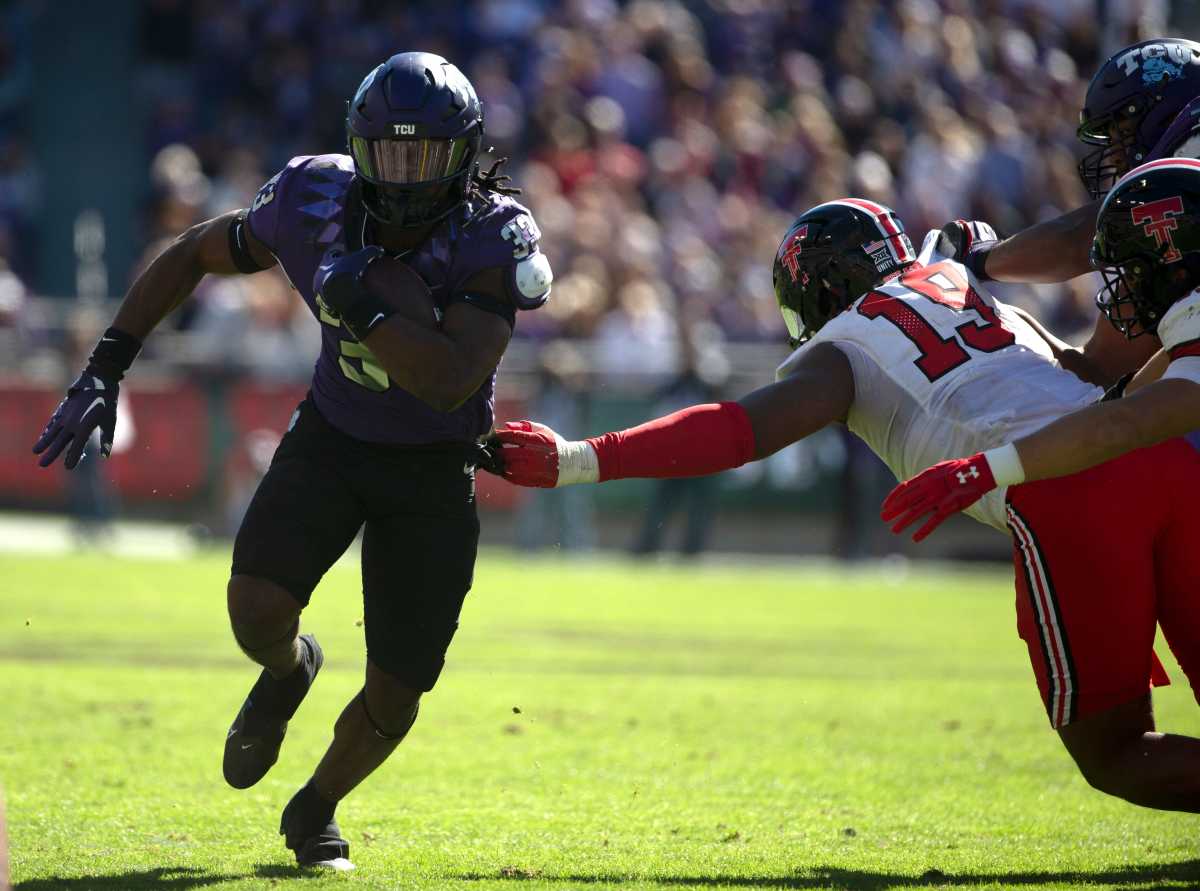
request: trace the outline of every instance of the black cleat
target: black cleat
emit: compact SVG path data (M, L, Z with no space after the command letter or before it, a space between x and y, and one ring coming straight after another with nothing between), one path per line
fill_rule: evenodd
M289 721L305 697L323 663L323 652L313 636L307 633L300 636L303 660L293 674L281 680L275 680L264 670L244 702L228 732L224 748L223 771L226 780L233 788L246 789L257 783L276 762Z
M286 846L293 851L300 866L322 867L340 871L347 871L355 868L349 860L349 843L342 837L334 815L336 804L331 804L320 796L310 783L296 793L285 807L281 819L280 834L284 836Z

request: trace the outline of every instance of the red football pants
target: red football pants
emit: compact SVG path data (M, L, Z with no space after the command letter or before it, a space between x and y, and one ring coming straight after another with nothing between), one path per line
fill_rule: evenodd
M1128 454L1077 475L1013 486L1008 491L1008 525L1013 536L1018 632L1027 645L1040 691L1052 724L1055 728L1144 696L1152 683L1167 682L1152 649L1158 624L1195 693L1200 686L1200 509L1200 454L1182 438Z

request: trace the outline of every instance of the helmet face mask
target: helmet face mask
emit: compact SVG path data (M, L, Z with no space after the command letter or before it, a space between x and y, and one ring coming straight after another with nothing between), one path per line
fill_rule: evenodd
M1077 137L1081 142L1097 147L1082 157L1078 164L1078 170L1091 198L1096 199L1103 197L1121 177L1140 162L1142 155L1138 150L1137 129L1137 114L1140 103L1122 103L1122 107L1098 119L1094 119L1081 123L1077 131Z
M1093 199L1103 197L1123 174L1144 161L1176 116L1200 91L1200 43L1176 38L1160 38L1142 42L1122 49L1103 64L1090 82L1081 113L1077 136L1083 143L1097 147L1082 158L1078 165L1081 179Z
M1133 339L1155 329L1158 320L1148 318L1144 308L1148 301L1142 289L1148 286L1148 263L1143 259L1133 259L1122 265L1097 267L1104 283L1095 296L1096 305L1115 328L1128 339Z
M362 201L369 214L386 226L409 227L430 225L448 215L464 202L483 138L482 107L469 80L454 66L441 57L427 53L400 53L376 68L363 80L347 110L347 145L360 181Z
M802 214L788 230L778 249L773 269L774 290L788 333L789 344L794 348L811 338L828 322L873 288L902 271L915 260L915 253L899 219L887 207L858 199L842 199L817 206Z

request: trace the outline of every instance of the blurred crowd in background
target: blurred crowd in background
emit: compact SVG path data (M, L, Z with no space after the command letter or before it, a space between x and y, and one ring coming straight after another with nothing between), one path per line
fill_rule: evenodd
M770 279L774 251L790 220L812 204L851 194L893 206L918 244L924 232L957 217L984 219L1006 234L1080 205L1086 198L1076 171L1078 112L1090 77L1110 52L1144 37L1173 33L1167 0L507 0L454 3L389 3L366 0L143 0L135 76L146 177L142 222L143 266L188 225L250 203L259 186L295 155L345 151L344 105L365 73L392 53L416 48L441 53L468 73L484 103L486 138L540 224L557 279L547 308L520 316L512 353L534 381L529 412L575 435L587 421L589 389L638 381L645 398L665 404L679 394L718 394L741 348L759 384L786 351ZM304 382L319 349L318 327L278 271L248 277L208 278L171 322L188 347L148 345L149 357L253 374L258 379ZM40 171L28 131L31 2L0 8L0 340L37 315L20 309L34 290ZM1094 283L1082 278L1066 285L999 289L1069 339L1092 325ZM71 316L65 353L72 372L111 310L94 307ZM658 512L684 507L701 533L710 509L702 489L659 492ZM136 269L110 271L109 290L118 298ZM649 521L636 547L658 547Z
M370 67L394 52L415 47L442 53L468 72L484 102L488 137L539 219L556 273L554 299L544 312L523 316L516 334L539 341L562 336L588 340L595 373L670 372L678 366L680 333L705 347L724 341L779 341L782 331L770 286L770 260L788 221L811 204L852 193L893 206L915 236L958 216L985 219L1007 233L1075 206L1085 199L1075 171L1075 124L1087 81L1109 50L1167 25L1163 4L1116 0L1105 5L1110 27L1102 34L1094 0L715 0L709 2L484 0L462 4L378 3L361 0L146 0L141 24L139 81L148 183L144 230L147 259L190 223L249 203L258 187L293 155L344 151L344 102ZM207 282L175 323L208 342L214 360L253 353L257 372L304 376L311 367L316 329L279 275ZM0 39L0 252L22 279L36 274L18 258L29 257L40 174L21 133L23 84L31 75L21 4L9 5ZM1021 289L1014 297L1066 335L1088 325L1091 285ZM15 299L16 284L0 277L0 315Z

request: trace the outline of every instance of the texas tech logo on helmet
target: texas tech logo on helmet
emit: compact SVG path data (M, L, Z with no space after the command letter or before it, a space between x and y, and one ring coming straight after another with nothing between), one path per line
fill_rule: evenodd
M795 230L794 234L780 254L780 260L789 273L792 282L796 283L798 275L798 260L803 248L803 239L807 236L809 225L802 225Z
M1183 197L1178 195L1142 204L1131 209L1133 224L1141 225L1146 235L1155 239L1156 245L1160 250L1165 249L1161 256L1163 263L1173 263L1181 259L1182 255L1176 248L1173 242L1171 233L1178 228L1177 217L1184 213Z

